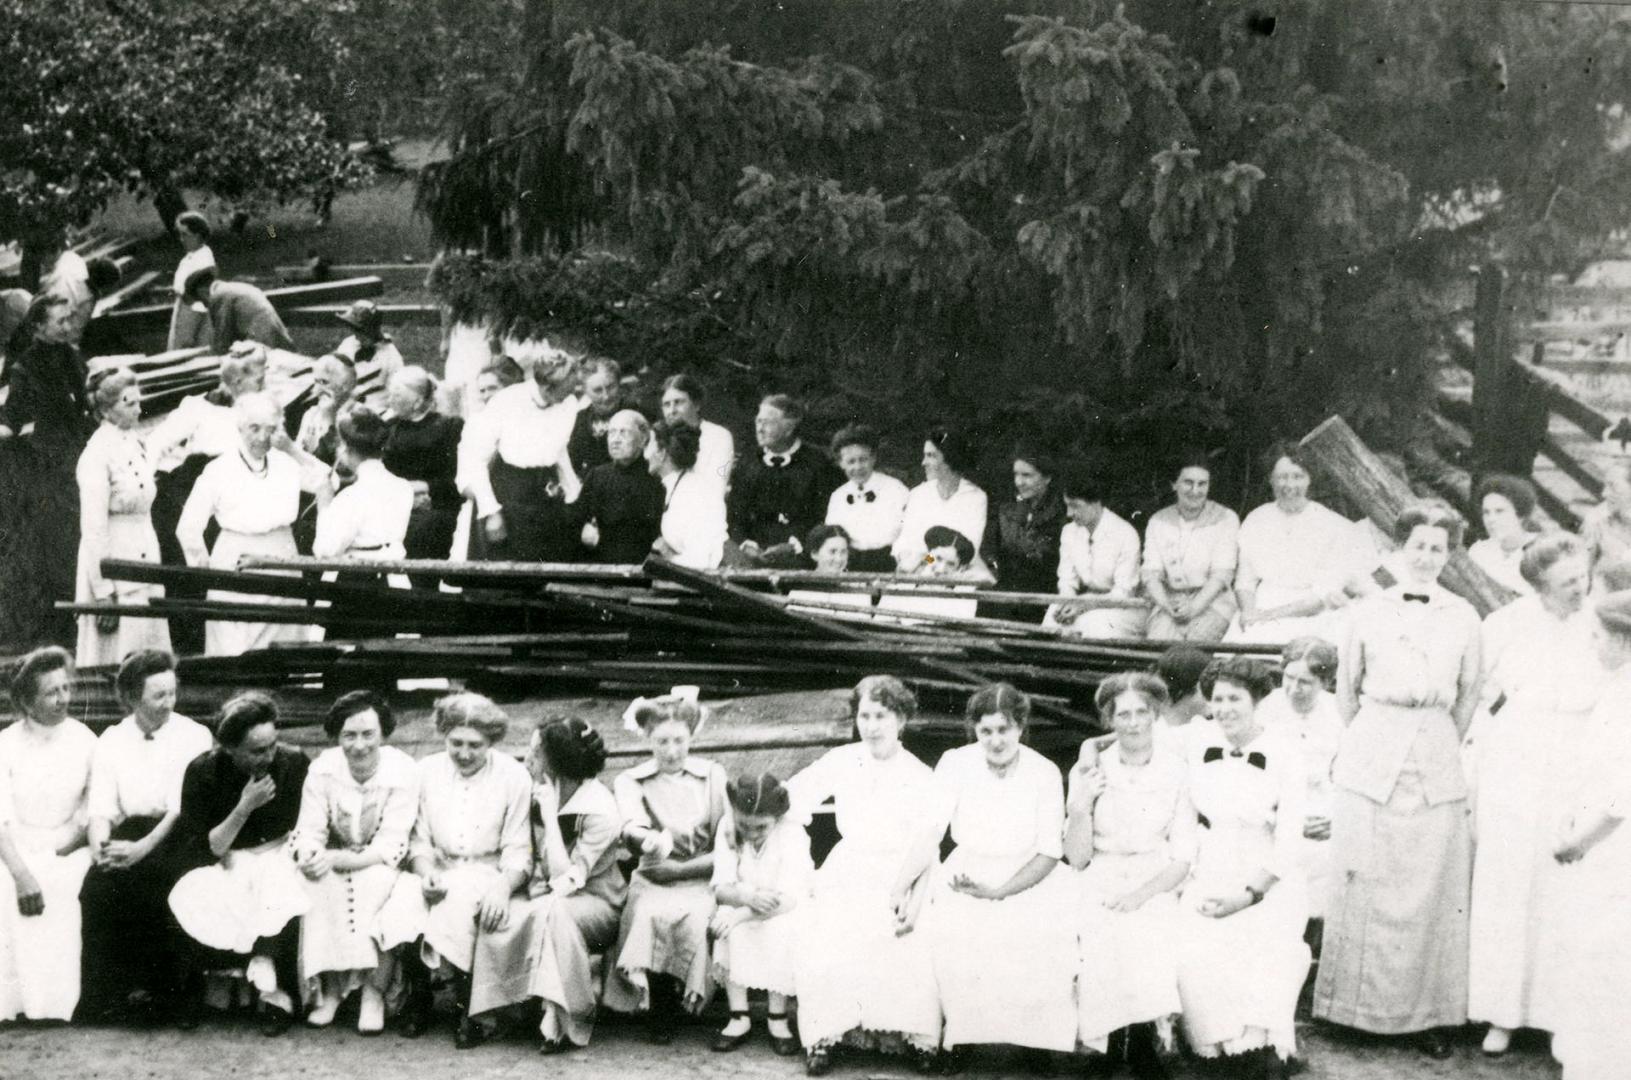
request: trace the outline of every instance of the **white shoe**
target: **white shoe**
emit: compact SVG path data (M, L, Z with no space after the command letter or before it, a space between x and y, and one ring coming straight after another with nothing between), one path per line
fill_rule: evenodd
M308 1025L315 1027L325 1027L331 1024L334 1020L340 1005L338 998L324 995L316 1006L307 1014L306 1021Z
M1502 1056L1509 1050L1512 1036L1512 1030L1493 1025L1489 1029L1482 1043L1482 1052L1489 1056Z
M277 978L275 966L269 957L257 955L250 958L245 970L245 980L264 996L277 990Z
M385 1001L381 991L371 986L364 986L361 990L358 1025L357 1030L364 1034L375 1034L383 1031L385 1016Z

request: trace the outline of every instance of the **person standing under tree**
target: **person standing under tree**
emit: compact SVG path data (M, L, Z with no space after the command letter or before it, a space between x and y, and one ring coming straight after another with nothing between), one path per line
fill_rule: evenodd
M754 425L759 451L736 462L727 503L729 532L732 542L726 554L734 552L745 565L800 567L803 539L811 528L823 521L829 496L845 479L818 449L804 444L798 434L805 415L803 404L785 394L772 394L762 399Z

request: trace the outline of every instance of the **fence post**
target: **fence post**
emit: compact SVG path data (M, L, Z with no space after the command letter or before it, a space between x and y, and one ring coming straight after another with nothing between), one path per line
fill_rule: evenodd
M1546 429L1549 410L1517 365L1512 346L1510 314L1506 300L1507 276L1504 267L1492 261L1479 268L1474 316L1473 463L1477 475L1500 472L1528 478Z

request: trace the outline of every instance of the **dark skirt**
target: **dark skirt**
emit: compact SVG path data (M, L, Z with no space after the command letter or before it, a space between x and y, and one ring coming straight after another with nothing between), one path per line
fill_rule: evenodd
M68 439L29 436L0 441L0 645L16 653L47 644L61 644L72 650L78 637L74 616L54 609L55 602L74 600L79 540L79 505L75 468L81 447Z
M179 990L183 971L177 959L187 950L187 940L169 909L168 894L192 864L179 845L169 838L133 868L114 869L93 865L84 879L80 894L83 938L80 1016L94 1017L123 1006L131 992L141 989L160 999L172 998ZM158 818L129 818L112 831L111 840L136 841L147 835L158 823Z
M519 468L495 458L489 471L494 494L501 505L507 536L502 543L490 543L480 520L473 522L471 537L471 558L482 561L516 561L567 562L576 561L580 549L554 468Z

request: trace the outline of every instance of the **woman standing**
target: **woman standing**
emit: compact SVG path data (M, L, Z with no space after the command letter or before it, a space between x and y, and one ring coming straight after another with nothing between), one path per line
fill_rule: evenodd
M1530 1026L1550 1030L1571 1005L1567 999L1548 1000L1539 992L1542 971L1556 953L1546 948L1548 895L1557 885L1553 858L1554 824L1566 806L1580 743L1602 680L1592 641L1595 619L1585 605L1589 573L1584 546L1572 535L1560 533L1534 540L1524 552L1520 568L1532 592L1490 615L1483 624L1484 700L1493 704L1479 714L1470 737L1476 782L1474 822L1476 858L1472 880L1468 1012L1470 1019L1491 1024L1482 1049L1493 1056L1507 1051L1513 1029Z
M1625 717L1625 703L1631 695L1631 595L1623 592L1604 598L1597 608L1597 655L1610 674L1578 751L1591 767L1572 808L1556 825L1552 856L1560 864L1557 918L1564 940L1568 1006L1558 1017L1552 1051L1562 1064L1564 1080L1618 1080L1631 1057L1631 1027L1625 1023L1625 1003L1631 992L1631 828L1625 823L1631 804L1631 726Z
M1148 638L1208 642L1221 640L1238 607L1233 587L1238 558L1239 519L1234 512L1208 499L1211 478L1210 463L1204 455L1196 454L1182 459L1172 486L1176 503L1153 514L1146 529L1141 576L1152 606L1147 625Z
M817 872L796 963L800 1035L805 1048L807 1074L824 1076L840 1046L909 1053L921 1069L931 1065L940 1040L940 1010L928 940L924 934L898 934L889 889L904 858L921 831L934 774L900 743L903 732L917 713L917 701L909 689L892 675L863 678L850 697L858 741L830 751L788 781L797 819L806 820L815 808L831 798L841 839Z
M101 560L109 558L160 563L160 553L150 514L156 492L153 464L135 430L140 417L140 391L133 373L127 368L101 369L89 378L88 389L101 423L76 465L81 527L75 600L79 603L102 602L141 606L162 593L160 586L107 580L101 575ZM150 648L166 651L170 648L169 628L165 619L127 618L112 614L81 615L76 663L82 667L116 664L136 649Z
M652 750L652 759L619 775L612 785L623 821L622 838L640 858L622 915L604 995L605 1004L618 1012L647 1014L652 1041L663 1044L671 1041L680 1009L698 1015L713 994L714 984L709 967L708 928L715 904L710 886L715 835L725 815L726 775L718 765L689 755L692 738L703 717L698 705L681 699L661 699L637 711L635 721Z
M389 378L384 395L390 432L381 458L387 471L413 484L414 501L404 544L407 559L449 559L462 500L456 485L458 447L464 424L459 417L445 416L436 410L438 382L421 367L404 367ZM424 584L434 587L434 578Z
M1162 1041L1171 1046L1172 1020L1180 1011L1175 934L1179 926L1176 891L1187 877L1195 856L1197 825L1181 746L1155 738L1156 724L1169 699L1165 685L1153 674L1117 673L1101 683L1095 697L1099 716L1109 718L1117 740L1100 754L1091 740L1084 744L1082 758L1071 774L1063 848L1066 860L1076 869L1078 962L1077 977L1077 1044L1095 1055L1094 1071L1108 1076L1124 1052L1136 1078L1151 1080L1167 1076L1158 1051Z
M1186 1041L1202 1058L1256 1056L1265 1075L1278 1076L1278 1064L1295 1055L1295 1004L1308 973L1310 954L1303 938L1307 916L1306 892L1300 871L1305 771L1294 740L1283 733L1265 730L1256 707L1273 685L1268 669L1258 662L1238 657L1217 662L1207 671L1214 724L1190 749L1188 780L1201 827L1194 874L1183 894L1178 976Z
M405 881L401 868L419 804L419 776L412 757L385 744L395 728L393 712L383 699L368 691L352 691L337 699L324 718L324 732L337 744L317 757L307 774L290 850L305 880L310 906L303 920L300 947L300 971L310 1026L331 1025L343 1000L360 990L358 1032L374 1036L384 1030L385 996L396 970L390 950L415 939L416 929L390 926L380 918L388 897Z
M1033 448L1020 448L1011 458L1015 497L1000 506L981 548L996 577L997 589L1041 593L1053 591L1060 562L1061 531L1066 524L1066 508L1054 481L1059 471L1052 457ZM1013 609L996 605L995 616L1041 621L1040 608Z
M168 351L208 346L212 339L211 323L207 309L199 310L202 306L189 304L184 297L186 281L197 271L217 266L209 244L212 229L208 221L202 214L188 211L177 216L174 222L174 234L185 252L173 276L173 291L177 299L172 313L167 344Z
M1075 1046L1077 1019L1073 999L1076 954L1067 878L1053 875L1063 851L1064 795L1059 769L1021 742L1030 713L1030 699L1012 686L1001 682L975 692L965 710L973 744L946 751L935 770L929 815L896 880L892 902L900 932L911 932L941 840L949 826L957 846L940 871L924 921L945 1018L944 1046L955 1052L954 1068L973 1044L1010 1044L1045 1051L1070 1052Z
M987 494L964 475L974 465L974 452L960 433L937 427L924 441L922 460L925 480L910 491L900 532L892 548L898 572L915 573L927 552L924 537L927 530L937 525L951 528L977 545L986 533L988 509Z
M736 459L734 440L729 430L716 423L702 418L701 411L706 399L705 388L699 380L689 374L681 373L669 377L663 384L661 407L663 422L669 425L682 424L688 425L699 433L699 445L694 468L698 478L719 486L722 502Z
M855 571L890 573L896 568L890 549L899 535L909 494L905 485L893 476L876 471L879 436L867 425L853 424L840 429L829 445L830 453L846 476L846 482L833 491L828 501L825 523L842 528L851 539L850 564Z
M189 565L233 570L244 555L292 557L297 554L292 528L298 513L301 484L300 465L271 444L280 428L281 412L271 398L262 392L240 396L233 405L241 441L235 452L221 455L205 467L187 500L176 532ZM235 655L281 640L306 641L312 637L309 627L210 620L206 625L206 654L218 656ZM210 590L209 599L257 603L300 603L286 598L257 596ZM220 530L212 549L205 546L205 528L213 518Z
M86 843L86 809L96 737L81 723L69 717L71 658L63 648L51 646L27 654L11 678L11 698L22 719L0 732L0 861L6 873L0 873L0 1022L17 1018L68 1021L80 996L81 916L79 891L92 859Z
M484 1042L489 1032L470 1018L470 985L478 932L502 931L519 912L513 896L526 881L531 856L527 829L532 782L525 766L497 749L507 730L507 717L490 699L465 691L439 699L434 708L435 729L444 739L446 749L419 762L419 808L410 843L410 866L419 889L396 889L381 919L388 925L422 927L421 954L404 956L409 996L404 1012L404 1036L421 1035L431 1020L430 972L449 967L461 1010L455 1045L462 1050Z
M581 496L571 509L582 542L593 561L609 564L634 564L643 562L660 533L666 493L662 483L651 474L645 455L652 429L645 417L631 408L616 412L606 424L606 439L609 461L589 469Z
M541 1002L540 1051L549 1054L589 1045L597 1004L591 956L606 951L615 940L627 885L618 861L622 822L613 793L596 779L605 764L606 750L598 733L581 719L554 718L544 721L534 733L527 763L532 779L532 862L525 900L507 926L478 936L471 1001L473 1015L531 999Z
M101 734L94 753L88 803L88 841L93 864L82 885L83 941L81 1017L96 1019L124 1011L131 990L146 990L153 1006L164 1012L176 1006L182 972L176 960L186 944L168 906L168 895L191 865L184 844L169 839L179 819L182 782L187 764L212 748L213 738L208 728L173 711L177 696L176 658L166 651L144 650L131 654L120 667L116 681L117 696L132 714Z
M72 615L54 610L54 602L74 597L75 566L65 557L79 542L79 508L74 469L94 426L86 388L87 369L74 344L74 308L62 295L43 294L34 299L8 353L10 393L0 414L0 513L5 515L0 541L9 541L9 549L0 549L0 596L0 640L30 645L44 641L72 641L75 635Z
M1443 589L1438 580L1462 534L1462 521L1448 505L1429 501L1406 508L1395 525L1403 582L1356 605L1340 660L1338 704L1348 723L1333 771L1332 889L1314 1002L1315 1017L1378 1034L1414 1034L1425 1053L1442 1060L1453 1052L1444 1030L1466 1022L1468 934L1472 853L1460 745L1478 699L1481 654L1477 614L1467 602Z
M655 426L646 448L646 459L651 473L660 479L666 493L660 534L652 545L651 552L690 569L715 570L722 562L727 533L727 517L722 485L717 485L700 472L698 431L682 422L663 421Z
M1533 485L1521 478L1502 474L1493 474L1484 478L1478 486L1477 499L1485 536L1468 548L1468 557L1500 585L1520 595L1532 594L1533 588L1521 574L1521 563L1525 550L1540 535L1532 520L1537 498Z
M1282 651L1282 685L1262 700L1257 712L1266 728L1289 736L1298 744L1306 771L1302 856L1301 865L1308 888L1310 920L1323 920L1329 890L1331 817L1334 792L1332 774L1334 760L1341 743L1344 725L1333 690L1338 666L1338 651L1334 645L1315 637L1300 637L1288 643Z
M1305 635L1336 636L1332 628L1336 613L1348 605L1347 582L1353 569L1357 532L1351 522L1307 497L1311 476L1301 448L1290 442L1277 445L1269 454L1269 477L1274 499L1250 512L1239 528L1239 554L1235 590L1239 606L1238 620L1230 639L1280 644Z

